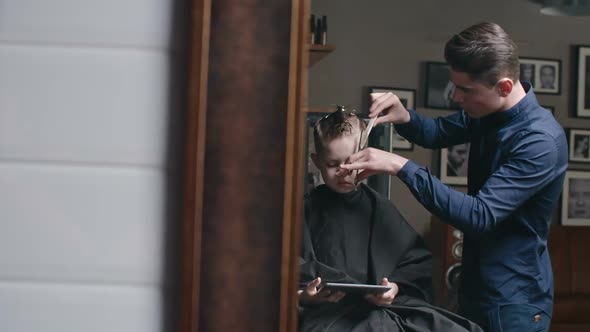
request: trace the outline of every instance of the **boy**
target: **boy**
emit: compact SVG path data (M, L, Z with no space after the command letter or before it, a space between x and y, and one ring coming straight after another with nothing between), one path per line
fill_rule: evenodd
M458 316L428 304L431 288L431 256L418 235L407 223L393 204L363 184L356 185L356 172L346 171L340 168L360 146L361 133L366 129L365 123L353 114L342 110L337 110L317 122L314 128L315 153L311 157L320 171L325 183L312 191L305 199L305 221L303 227L303 236L300 279L304 287L299 293L300 307L300 331L482 331L476 325ZM322 282L335 282L361 284L379 284L389 286L390 290L382 294L362 296L322 290Z

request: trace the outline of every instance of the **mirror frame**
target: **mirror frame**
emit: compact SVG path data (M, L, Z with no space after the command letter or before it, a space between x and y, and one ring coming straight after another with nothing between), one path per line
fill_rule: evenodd
M184 332L202 330L223 332L231 322L233 314L248 316L239 326L239 330L295 332L297 327L298 254L300 250L300 233L303 211L305 144L304 137L307 94L308 60L307 33L310 1L283 0L262 4L254 0L247 0L239 7L228 0L191 0L189 29L188 96L185 135L185 153L183 191L180 300L179 329ZM229 15L245 8L239 15L248 15L248 11L255 12L257 8L270 13L273 20L261 23L255 15L244 16L244 24L267 24L278 33L287 33L291 38L268 45L253 45L274 56L288 58L288 68L281 67L281 62L265 64L268 82L284 82L284 73L288 74L288 85L277 88L287 96L287 101L277 118L285 120L281 137L270 137L262 130L258 131L265 141L284 142L284 158L283 181L272 188L283 196L282 221L278 227L275 220L263 220L269 229L269 233L257 233L256 245L233 240L231 235L226 238L216 233L211 237L211 230L224 220L209 218L211 214L207 209L221 209L211 197L210 188L205 196L204 189L210 176L209 151L229 148L216 140L215 127L221 112L212 112L208 104L216 93L227 92L212 78L228 66L219 65L220 57L210 57L211 53L222 54L225 29L222 22L215 22L220 10ZM241 268L231 264L232 259L222 245L228 241L243 254L280 255L265 268L280 274L279 284L264 298L257 300L247 292L278 281L274 272L257 276L263 280L242 281L245 287L237 289L242 294L219 288L217 296L248 296L254 303L228 315L226 303L212 301L213 275L230 275ZM232 29L231 39L249 40L248 29ZM254 318L261 315L257 301L267 301L264 314L272 319L260 321ZM276 23L282 21L280 15L290 15L290 24L278 27ZM278 242L272 230L273 226L283 234ZM263 129L272 119L255 122ZM255 92L263 96L265 91Z

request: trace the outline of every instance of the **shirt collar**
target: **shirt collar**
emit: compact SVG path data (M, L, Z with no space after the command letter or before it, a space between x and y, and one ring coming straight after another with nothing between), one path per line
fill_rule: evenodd
M521 82L522 85L526 93L526 94L519 102L509 109L505 111L495 112L486 116L482 118L482 122L491 125L501 125L506 124L526 110L531 108L532 106L536 106L538 103L531 84L527 82Z

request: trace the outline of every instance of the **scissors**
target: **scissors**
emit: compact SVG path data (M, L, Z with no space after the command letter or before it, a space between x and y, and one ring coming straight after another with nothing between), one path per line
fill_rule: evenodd
M358 152L364 149L368 146L368 139L371 131L377 118L378 117L373 117L369 122L366 128L360 135L359 139L358 150L355 152ZM355 183L357 187L359 182L356 180L358 177L359 170L357 168L356 172Z

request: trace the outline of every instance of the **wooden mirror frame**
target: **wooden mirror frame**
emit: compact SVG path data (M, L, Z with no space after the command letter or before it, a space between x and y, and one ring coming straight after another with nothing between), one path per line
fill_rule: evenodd
M180 331L296 331L297 309L298 253L300 249L300 228L302 217L305 112L308 62L307 35L310 2L306 0L280 0L265 2L246 0L238 2L227 0L192 0L189 51L188 113L186 118L182 232L180 306Z

